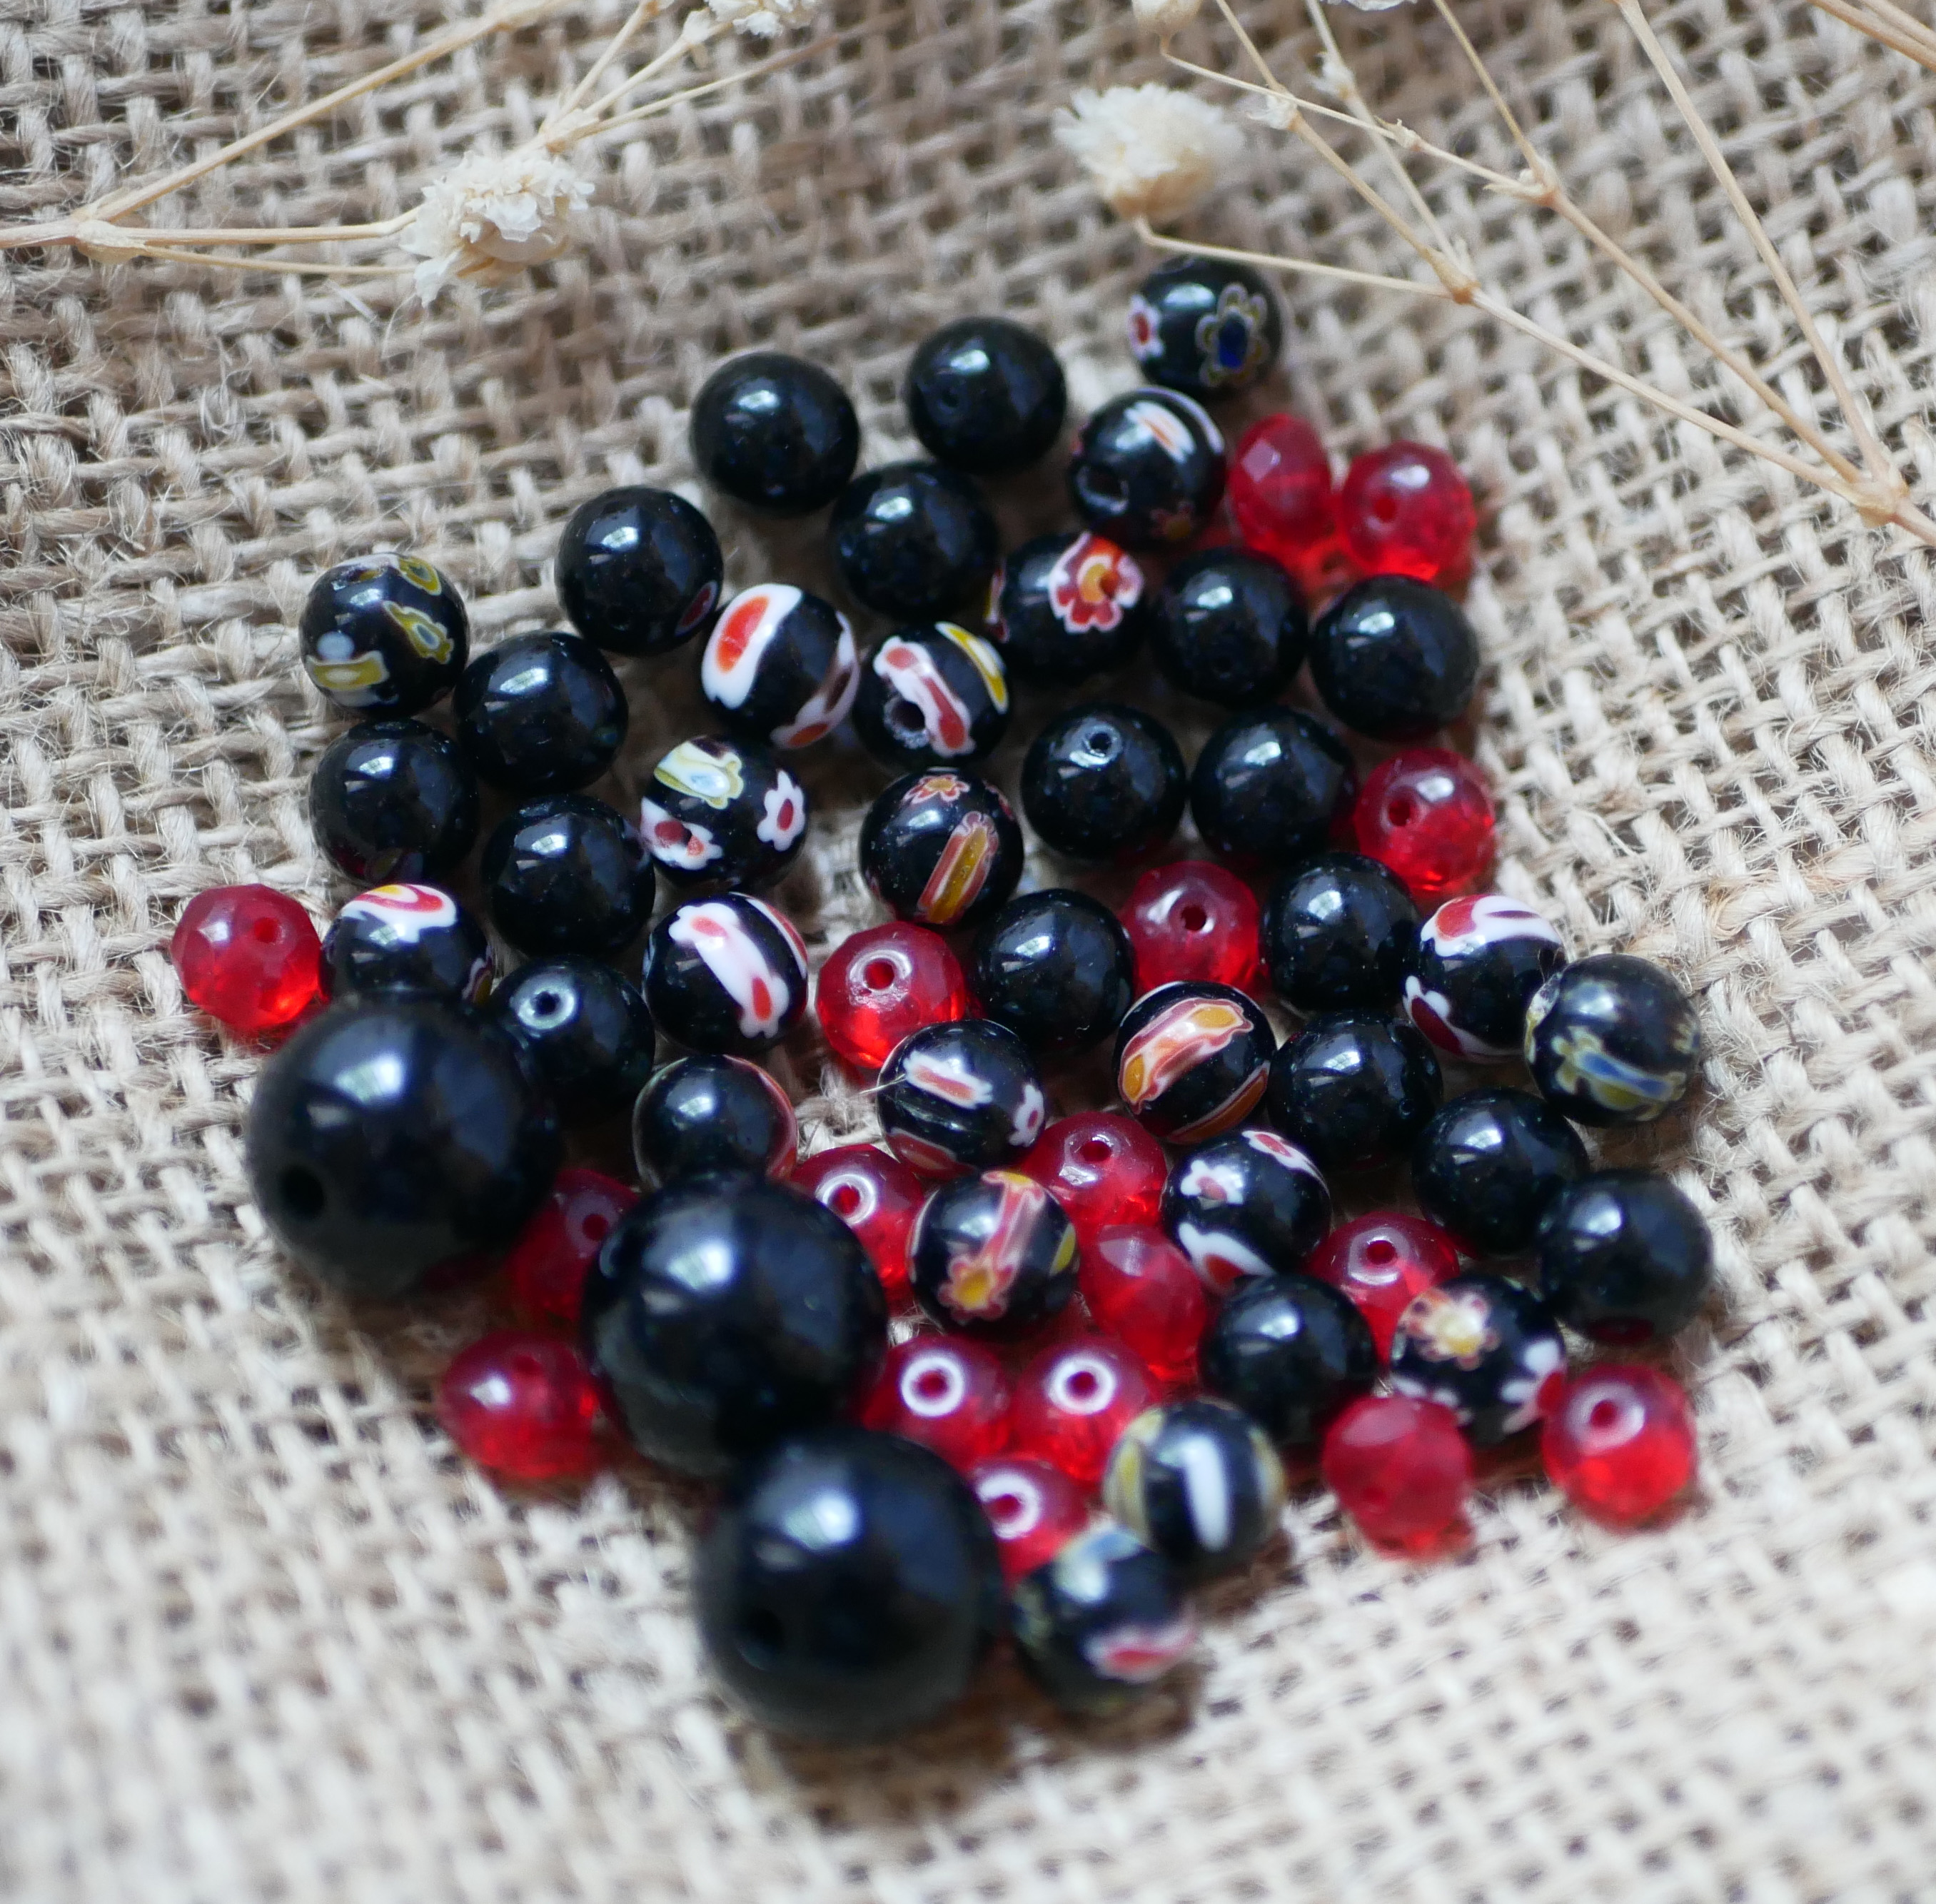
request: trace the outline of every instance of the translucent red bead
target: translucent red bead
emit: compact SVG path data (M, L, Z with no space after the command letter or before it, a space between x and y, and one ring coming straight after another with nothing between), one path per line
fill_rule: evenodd
M1682 1493L1694 1478L1697 1446L1691 1407L1680 1383L1661 1371L1638 1365L1605 1364L1589 1367L1568 1381L1557 1406L1547 1418L1541 1430L1542 1456L1548 1476L1584 1512L1613 1525L1630 1524L1657 1513Z
M1250 888L1230 873L1208 861L1184 861L1149 869L1138 879L1119 915L1133 948L1138 995L1171 981L1211 982L1245 989L1253 985L1257 970L1260 934L1260 908Z
M438 1389L438 1418L460 1450L479 1464L513 1479L534 1482L585 1476L600 1465L600 1401L594 1380L574 1344L555 1336L507 1330L488 1336L462 1352L448 1367Z
M1317 580L1337 544L1329 460L1315 431L1300 418L1280 413L1260 419L1239 439L1231 459L1227 491L1230 511L1244 545L1281 563L1309 589Z
M1009 1418L1011 1451L1046 1461L1086 1490L1097 1485L1114 1445L1129 1424L1156 1399L1154 1387L1140 1358L1121 1342L1093 1333L1050 1346L1027 1365L1016 1385Z
M1423 1218L1395 1211L1377 1211L1339 1226L1323 1240L1305 1266L1308 1273L1342 1291L1367 1319L1381 1358L1388 1358L1399 1318L1417 1294L1460 1274L1458 1252L1448 1234Z
M1169 1164L1161 1145L1133 1119L1118 1113L1091 1112L1051 1122L1017 1167L1050 1190L1068 1216L1084 1250L1100 1230L1112 1224L1153 1224L1157 1218Z
M1397 1395L1363 1396L1348 1406L1327 1429L1320 1455L1321 1476L1340 1503L1370 1539L1381 1545L1423 1552L1434 1551L1462 1527L1474 1476L1472 1452L1450 1411L1435 1403Z
M864 1426L922 1443L960 1470L1000 1451L1008 1441L1011 1387L1006 1372L994 1353L973 1341L925 1333L891 1347L860 1413Z
M1055 1467L1036 1459L1000 1454L974 1464L966 1477L980 1500L994 1533L1004 1576L1012 1583L1053 1558L1066 1542L1087 1526L1091 1512L1085 1492Z
M504 1261L508 1295L519 1314L529 1321L575 1324L579 1317L585 1279L606 1239L627 1212L640 1200L638 1191L594 1170L569 1167L559 1172L546 1200L520 1233Z
M1469 573L1477 516L1471 489L1445 453L1418 443L1399 440L1354 459L1336 498L1336 517L1344 546L1354 564L1366 574L1399 574L1438 584L1457 580Z
M1170 1389L1193 1385L1197 1376L1197 1350L1210 1314L1210 1299L1190 1260L1163 1230L1142 1224L1111 1226L1101 1229L1084 1246L1078 1271L1078 1288L1094 1324L1139 1355L1160 1388Z
M249 884L209 889L194 897L183 910L171 942L171 955L186 994L192 1003L238 1034L253 1036L291 1024L319 997L321 944L314 923L298 902L264 885Z
M1493 804L1478 767L1463 755L1442 749L1412 749L1395 755L1378 767L1366 779L1353 810L1352 826L1360 852L1384 864L1402 879L1414 898L1429 907L1475 888L1493 865L1496 822Z
M878 1071L902 1039L919 1027L960 1019L970 1013L970 998L964 974L952 951L938 934L921 927L892 922L852 934L828 957L819 974L815 994L816 1010L827 1042L839 1056L861 1071Z
M905 1301L909 1294L909 1253L912 1234L925 1196L919 1180L897 1158L870 1144L852 1144L819 1152L797 1164L790 1181L842 1218L861 1241L891 1302Z

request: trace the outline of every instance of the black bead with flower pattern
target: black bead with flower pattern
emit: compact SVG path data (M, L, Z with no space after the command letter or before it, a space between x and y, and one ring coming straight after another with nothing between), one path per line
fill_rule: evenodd
M1400 1315L1390 1352L1391 1382L1396 1392L1449 1408L1475 1445L1495 1445L1543 1418L1556 1403L1565 1382L1567 1357L1559 1327L1547 1305L1520 1285L1501 1277L1481 1274L1461 1276L1421 1291Z
M1149 275L1130 299L1127 328L1130 350L1149 380L1204 401L1234 395L1248 389L1275 365L1283 345L1283 319L1275 297L1262 276L1245 265L1202 256L1188 256L1163 265Z
M1497 1062L1520 1056L1530 998L1566 961L1563 942L1557 930L1538 913L1501 894L1456 898L1441 904L1420 928L1414 968L1404 982L1404 1008L1412 1024L1439 1049L1472 1061Z
M1302 1267L1329 1229L1332 1213L1331 1193L1314 1161L1305 1152L1272 1131L1252 1128L1227 1134L1199 1147L1172 1164L1163 1194L1160 1221L1209 1288L1221 1296L1248 1277L1262 1277Z
M791 921L770 904L752 895L731 892L684 902L660 919L647 941L642 990L659 1029L691 1050L754 1056L784 1039L804 1013L808 996L808 961L804 943Z
M1650 1122L1685 1096L1699 1062L1702 1037L1698 1016L1688 994L1660 967L1632 955L1603 954L1580 959L1546 980L1528 1003L1524 1037L1524 1058L1543 1096L1569 1118L1590 1125L1607 1126Z
M1019 678L1066 686L1126 664L1143 643L1150 624L1152 584L1136 558L1106 537L1086 531L1048 534L1024 543L1005 559L992 599L991 633L1010 669Z
M999 743L1008 727L1012 704L1006 667L995 646L957 623L942 621L896 631L877 643L862 669L853 708L855 728L870 752L889 766L945 765L981 760Z
M1025 856L1022 834L1008 801L997 788L973 771L937 767L907 774L888 787L871 804L863 822L858 847L861 873L870 890L900 919L945 931L975 925L1000 908L1018 882Z
M1069 493L1076 512L1090 529L1131 550L1176 548L1208 527L1224 492L1225 446L1221 433L1199 404L1181 393L1151 385L1112 398L1094 413L1079 433L1066 475Z
M1040 1134L1046 1115L1046 1100L1039 1073L1023 1041L1005 1026L978 1018L922 1027L898 1044L880 1073L876 1103L888 1148L916 1173L932 1179L1006 1165L1020 1158Z
M772 749L757 742L735 737L701 736L679 743L659 759L641 797L640 833L646 849L661 872L680 887L714 883L744 889L758 889L779 880L798 858L811 810L805 789Z
M1241 1569L1251 1560L1274 1533L1287 1492L1284 1473L1277 1452L1257 1423L1228 1403L1199 1396L1147 1410L1130 1424L1111 1454L1102 1486L1106 1510L1193 1585Z
M336 706L355 715L413 716L443 698L455 689L468 660L469 627L467 612L455 587L433 565L413 555L387 554L341 563L324 573L311 587L298 628L302 666L316 689Z
M848 716L859 680L858 650L850 622L833 604L790 584L763 583L737 595L722 612L701 652L701 692L727 727L739 735L783 749L803 748L822 740Z
M371 888L345 903L322 939L321 979L322 994L333 1000L381 991L414 992L467 1003L479 1003L489 994L495 971L488 937L477 919L443 888L422 884L394 883Z
M1115 1058L1118 1092L1130 1112L1158 1140L1177 1145L1204 1142L1243 1122L1263 1096L1276 1042L1268 1019L1252 1000L1232 987L1212 982L1172 982L1146 993L1133 1004L1119 1028Z
M909 1249L910 1288L926 1315L944 1328L997 1339L1021 1336L1053 1319L1066 1307L1076 1291L1078 1247L1074 1227L1056 1200L1035 1179L1012 1170L991 1170L944 1185L930 1195L917 1221Z

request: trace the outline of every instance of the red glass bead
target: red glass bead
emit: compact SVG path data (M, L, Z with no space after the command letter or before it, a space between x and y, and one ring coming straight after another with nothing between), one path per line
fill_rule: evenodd
M1065 1542L1088 1525L1091 1512L1084 1492L1055 1467L1036 1459L1000 1455L975 1464L966 1476L982 1505L997 1542L999 1557L1005 1576L1011 1583L1053 1558Z
M1156 1223L1169 1168L1161 1144L1132 1118L1118 1113L1090 1112L1051 1122L1016 1167L1050 1190L1072 1221L1080 1246L1085 1249L1096 1234L1108 1224Z
M862 930L848 937L830 955L819 973L815 994L817 1014L828 1043L838 1055L861 1071L877 1071L906 1035L921 1026L959 1020L970 1014L970 998L965 976L952 951L937 933L898 922Z
M520 1331L504 1331L486 1336L464 1350L451 1363L440 1385L437 1405L439 1419L461 1451L479 1464L516 1479L535 1482L588 1475L600 1465L599 1397L592 1376L574 1344L556 1336Z
M1692 1412L1684 1390L1671 1376L1641 1365L1602 1364L1589 1367L1568 1381L1557 1406L1548 1416L1541 1430L1542 1454L1547 1476L1582 1512L1610 1524L1628 1524L1654 1515L1677 1497L1691 1482L1697 1461Z
M961 1470L1002 1450L1008 1440L1012 1389L1009 1376L994 1352L972 1340L923 1333L890 1348L860 1412L864 1426L921 1442Z
M1123 1344L1106 1336L1091 1333L1045 1348L1025 1367L1017 1384L1009 1419L1011 1451L1047 1462L1086 1489L1095 1488L1122 1430L1156 1399L1154 1388L1140 1358Z
M640 1200L638 1191L594 1170L570 1167L560 1171L546 1199L520 1233L505 1259L507 1291L513 1304L524 1318L534 1323L576 1324L585 1281L606 1239L625 1214Z
M1301 418L1278 413L1257 420L1240 437L1232 457L1227 490L1229 508L1244 545L1281 563L1309 589L1326 565L1336 544L1331 467L1317 432Z
M1150 869L1139 877L1119 915L1134 950L1138 995L1172 981L1212 982L1247 989L1257 976L1260 943L1260 908L1250 888L1231 873L1208 861L1183 861Z
M1420 748L1402 752L1378 766L1366 779L1353 810L1352 825L1360 852L1381 861L1402 879L1415 899L1430 906L1476 886L1490 868L1494 853L1496 820L1493 804L1478 767L1467 758L1444 749Z
M1454 1241L1444 1230L1422 1217L1393 1211L1378 1211L1339 1226L1323 1240L1305 1266L1308 1273L1342 1291L1369 1323L1381 1358L1388 1359L1399 1318L1417 1293L1459 1275L1460 1262Z
M1166 1389L1193 1385L1196 1376L1198 1346L1209 1318L1209 1297L1190 1260L1163 1230L1153 1227L1124 1224L1103 1228L1084 1246L1078 1273L1078 1288L1086 1307L1097 1327L1121 1340L1141 1358L1157 1383Z
M297 901L263 885L249 884L208 889L192 898L183 910L171 940L171 955L189 1001L237 1034L253 1036L289 1024L307 1011L319 997L321 939L307 911Z
M791 1182L842 1218L862 1242L891 1303L904 1301L909 1294L909 1253L912 1233L926 1195L918 1179L897 1158L870 1144L851 1144L818 1153L796 1166Z
M1346 551L1357 567L1368 574L1399 574L1435 583L1457 580L1469 572L1477 516L1471 489L1445 453L1425 444L1400 440L1354 459L1336 501L1336 521Z
M1462 1524L1473 1479L1473 1454L1451 1412L1439 1404L1399 1395L1375 1395L1356 1399L1333 1421L1326 1433L1320 1461L1322 1476L1342 1506L1372 1542L1416 1551L1432 1551Z

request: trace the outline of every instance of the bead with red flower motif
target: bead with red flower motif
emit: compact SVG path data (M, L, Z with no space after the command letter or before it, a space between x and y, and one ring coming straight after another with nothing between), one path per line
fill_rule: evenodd
M1429 904L1469 889L1482 879L1493 863L1496 816L1483 777L1471 760L1444 749L1408 749L1381 764L1366 778L1353 811L1353 828L1360 850L1397 873L1414 898Z
M1048 1462L1086 1490L1097 1485L1112 1450L1127 1424L1155 1400L1155 1389L1140 1358L1123 1344L1109 1337L1091 1333L1045 1348L1026 1367L1017 1383L1009 1419L1011 1450Z
M575 1324L579 1315L585 1281L607 1237L640 1199L637 1191L595 1170L569 1168L559 1172L546 1200L522 1230L505 1258L504 1268L510 1300L522 1316L532 1321Z
M1053 1121L1016 1167L1049 1189L1073 1224L1079 1244L1086 1249L1101 1229L1109 1224L1154 1223L1169 1166L1161 1145L1132 1118L1113 1112L1085 1112Z
M895 922L851 934L830 955L818 974L815 1006L827 1042L839 1057L862 1071L877 1071L902 1039L923 1025L954 1022L968 1015L970 1000L965 976L953 952L938 934L920 927Z
M1002 1449L1008 1439L1011 1387L1008 1376L994 1353L970 1340L924 1333L891 1347L859 1413L864 1426L921 1442L962 1470Z
M593 1379L576 1346L553 1336L505 1330L484 1337L455 1357L440 1383L437 1404L439 1418L458 1448L472 1460L515 1479L534 1482L584 1476L600 1465L600 1400Z
M1247 989L1257 977L1260 941L1260 908L1250 888L1231 873L1206 861L1184 861L1152 868L1139 876L1119 914L1135 953L1138 995L1172 981L1208 982Z
M1587 1369L1571 1380L1542 1429L1542 1454L1547 1475L1584 1512L1610 1524L1628 1524L1659 1512L1686 1488L1696 1473L1696 1445L1691 1409L1683 1388L1667 1373L1642 1366L1601 1364Z
M237 1034L251 1037L290 1024L317 1001L320 982L320 939L307 913L297 901L263 885L251 884L209 889L194 897L183 910L171 943L171 955L189 1001Z
M1445 453L1422 443L1401 440L1354 459L1336 500L1336 520L1346 550L1356 565L1366 574L1397 574L1438 584L1457 580L1469 572L1477 516L1471 489Z
M858 1236L874 1267L891 1303L904 1301L909 1295L909 1256L912 1231L926 1194L913 1173L896 1158L871 1144L855 1144L836 1147L810 1157L795 1167L791 1182L839 1215Z

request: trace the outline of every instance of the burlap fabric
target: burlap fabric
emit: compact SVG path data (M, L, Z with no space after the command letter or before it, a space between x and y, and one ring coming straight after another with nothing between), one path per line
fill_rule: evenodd
M1062 1725L1005 1667L958 1720L891 1749L839 1755L781 1748L706 1691L685 1603L700 1502L640 1467L579 1496L513 1497L456 1459L428 1408L431 1383L481 1310L353 1315L295 1278L263 1240L237 1166L243 1106L259 1056L183 1009L165 943L181 903L206 885L251 876L333 898L306 828L307 770L333 729L298 678L290 624L307 577L374 545L414 546L459 577L486 638L552 618L547 562L576 502L616 479L690 483L682 406L721 353L756 341L830 364L855 392L876 460L909 448L895 389L909 350L936 321L1000 307L1044 327L1066 353L1078 403L1130 381L1118 325L1143 260L1045 135L1071 86L1154 71L1114 1L857 0L827 53L607 160L589 242L541 279L424 319L383 289L129 268L109 276L63 255L8 260L0 295L6 377L0 652L0 1872L8 1896L107 1899L1902 1899L1929 1894L1936 747L1928 558L1443 308L1294 287L1287 394L1342 451L1412 433L1454 446L1484 506L1485 565L1470 600L1489 663L1469 739L1502 797L1503 881L1553 912L1580 948L1629 947L1697 988L1710 1040L1706 1092L1623 1157L1658 1156L1710 1214L1722 1286L1680 1363L1699 1400L1704 1483L1671 1525L1627 1539L1590 1530L1529 1479L1501 1477L1459 1563L1410 1571L1361 1551L1314 1483L1269 1557L1215 1598L1198 1682L1141 1721L1100 1735ZM1877 414L1926 480L1936 83L1799 8L1686 0L1671 17L1786 256L1850 341ZM145 8L7 0L1 32L5 217L71 204L367 66L437 23L412 0ZM1777 337L1763 280L1652 83L1598 0L1470 9L1472 25L1600 211L1764 347ZM591 29L557 23L428 74L203 195L209 218L371 217L481 139L508 142ZM1663 318L1496 204L1461 214L1489 273L1677 388L1702 365ZM1390 241L1337 183L1260 144L1233 189L1190 228L1390 268ZM786 899L818 947L872 915L852 870L858 808L879 777L850 754L812 761L818 833ZM1440 30L1411 11L1351 23L1370 81L1427 131L1459 136L1483 117ZM628 674L637 711L618 791L697 725L688 658ZM782 1055L816 1142L870 1127L808 1035ZM811 531L766 539L723 508L732 580L818 572ZM1054 484L1003 500L1012 532L1054 522Z

